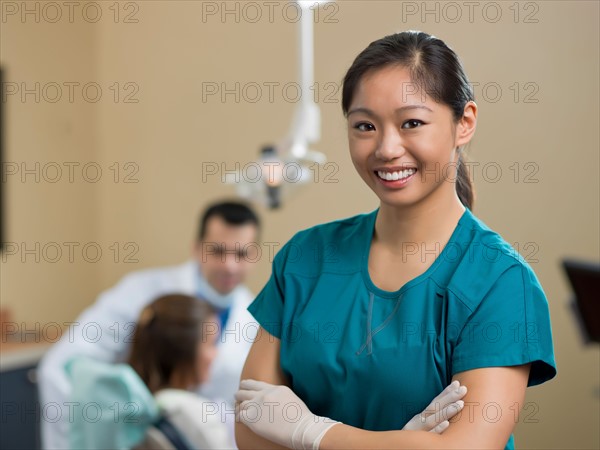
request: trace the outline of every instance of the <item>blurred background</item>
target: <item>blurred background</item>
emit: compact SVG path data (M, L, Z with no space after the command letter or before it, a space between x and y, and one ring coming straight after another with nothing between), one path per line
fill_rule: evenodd
M236 195L234 187L224 182L225 174L257 159L261 148L286 135L298 99L293 84L298 82L298 10L285 2L213 2L185 1L81 2L1 2L0 63L3 79L3 152L2 183L4 251L0 256L0 290L3 321L51 343L56 334L50 323L64 327L105 290L132 270L180 263L189 257L200 211L212 201ZM549 299L558 371L556 380L527 390L528 409L523 412L514 434L518 448L600 448L600 359L597 345L585 345L568 305L572 292L560 264L564 257L599 261L599 5L598 1L456 2L343 1L314 9L315 77L311 94L321 110L321 140L312 147L325 154L330 165L315 169L314 181L299 188L275 210L256 204L264 224L263 240L277 249L299 230L320 223L376 209L378 200L355 173L348 153L345 121L341 111L341 80L356 55L373 40L401 30L418 29L439 36L458 53L473 84L479 111L478 131L468 150L476 192L475 214L510 242L534 268ZM266 247L248 284L256 294L269 277L271 260Z

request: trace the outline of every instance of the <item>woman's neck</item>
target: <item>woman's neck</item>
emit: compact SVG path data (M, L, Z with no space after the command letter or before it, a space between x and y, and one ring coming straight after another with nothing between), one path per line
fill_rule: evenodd
M376 219L374 240L388 248L400 251L406 243L429 244L438 242L445 245L465 210L465 208L455 194L445 201L424 202L404 208L394 206L382 203Z

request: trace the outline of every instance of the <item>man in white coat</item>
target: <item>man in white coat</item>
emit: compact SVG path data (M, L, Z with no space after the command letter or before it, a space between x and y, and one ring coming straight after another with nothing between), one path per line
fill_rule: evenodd
M258 328L257 324L246 309L254 297L243 284L255 260L260 224L257 216L246 204L235 202L221 202L211 206L202 215L197 239L193 248L193 259L179 266L144 270L128 274L116 285L101 294L95 303L84 311L71 327L43 358L37 371L42 412L52 410L52 417L41 417L42 448L68 448L69 415L83 412L69 403L71 387L64 370L64 363L75 355L86 355L105 362L122 362L127 359L136 322L142 309L159 296L170 293L182 293L202 297L216 307L220 314L221 328L217 346L218 353L211 367L209 380L201 386L199 394L215 401L229 411L233 411L234 399L243 365ZM223 416L226 411L218 411Z

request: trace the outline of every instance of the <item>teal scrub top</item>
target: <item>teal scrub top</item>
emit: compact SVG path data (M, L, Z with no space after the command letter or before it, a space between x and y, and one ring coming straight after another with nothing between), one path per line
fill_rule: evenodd
M556 376L549 311L546 297L531 267L509 244L466 209L445 247L427 270L393 293L374 286L368 272L368 257L378 209L372 212L316 226L296 233L275 256L270 279L248 309L266 331L281 340L281 366L294 391L314 413L366 430L400 430L414 415L419 413L449 384L456 373L478 368L532 363L528 386L540 384ZM473 412L495 417L496 411L474 408ZM505 448L514 448L512 434Z

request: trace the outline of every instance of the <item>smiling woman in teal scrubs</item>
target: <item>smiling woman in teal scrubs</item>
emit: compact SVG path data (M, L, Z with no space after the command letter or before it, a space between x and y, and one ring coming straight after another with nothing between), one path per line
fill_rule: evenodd
M461 152L476 130L477 110L467 78L455 53L440 40L421 32L403 32L375 41L357 57L344 79L342 107L347 118L350 152L356 171L381 201L374 211L300 231L276 254L271 278L249 308L263 329L247 360L238 394L239 410L236 435L239 448L391 448L514 448L512 433L523 405L526 387L543 383L556 375L547 299L532 269L510 245L471 213L473 194ZM403 426L454 379L468 387L464 410L442 434L402 430ZM290 416L289 405L298 405L302 417Z

